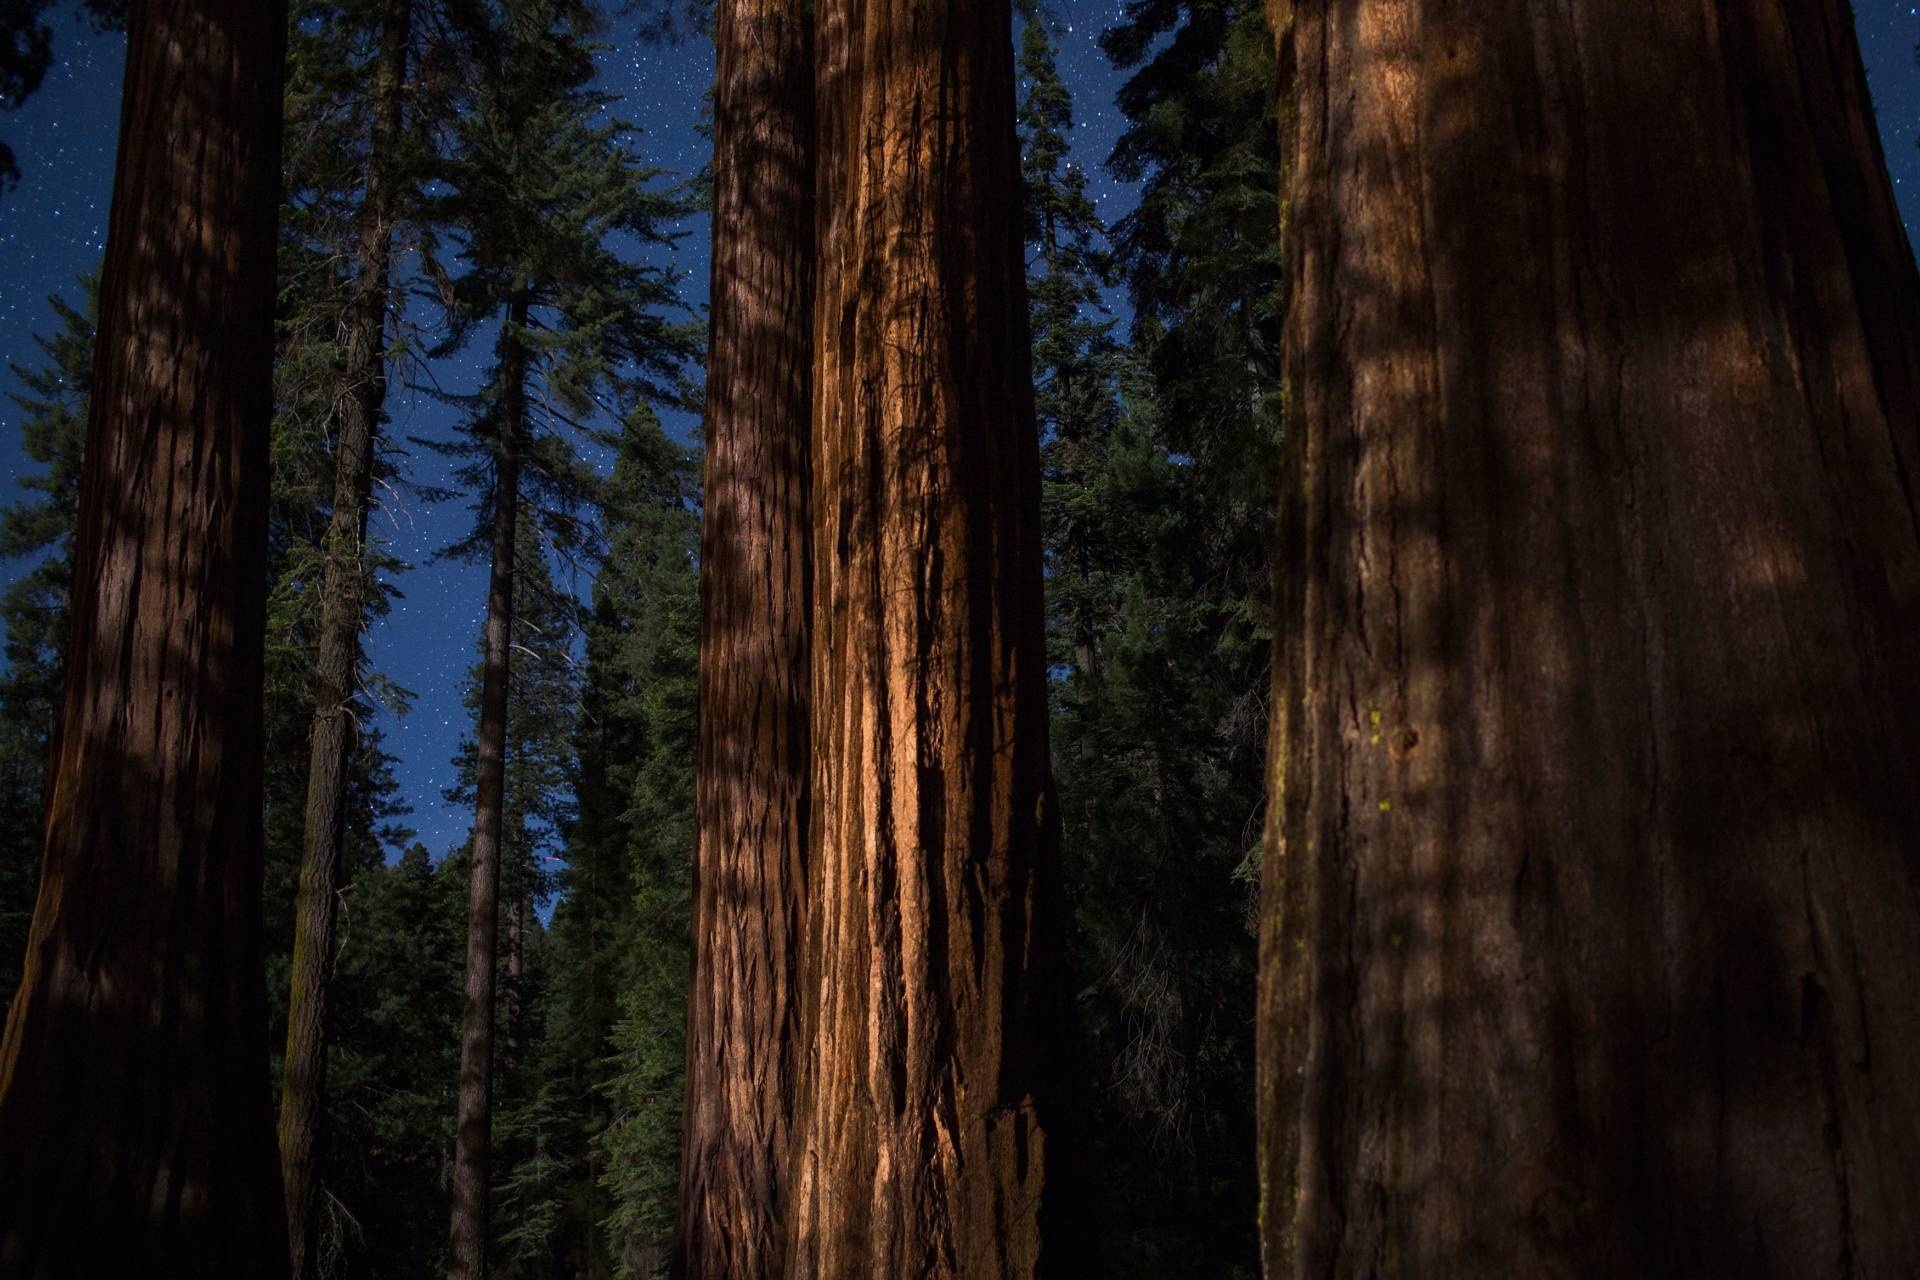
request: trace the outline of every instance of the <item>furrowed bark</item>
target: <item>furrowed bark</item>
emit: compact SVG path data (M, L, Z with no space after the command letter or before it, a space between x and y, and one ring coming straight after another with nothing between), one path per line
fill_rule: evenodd
M325 1094L328 998L333 959L346 793L356 737L356 686L366 605L365 547L376 437L386 395L385 332L393 225L394 151L399 143L411 26L411 0L391 0L385 11L372 97L374 109L359 223L358 263L347 323L344 392L339 401L334 502L326 535L303 847L297 904L279 1135L294 1275L305 1280L316 1273L313 1247Z
M1030 1276L1040 1271L1050 1063L1056 921L1047 917L1057 863L1050 833L1039 524L1039 467L1030 378L1008 6L925 0L830 0L819 7L819 252L813 447L813 783L801 1096L792 1187L789 1276Z
M1837 0L1622 6L1586 0L1296 2L1273 5L1290 92L1288 429L1259 1022L1263 1235L1267 1274L1901 1276L1920 1266L1920 812L1920 541L1912 480L1920 460L1920 279L1887 182L1848 8Z
M0 1274L45 1280L128 1275L287 1276L288 1253L273 1130L262 953L262 697L275 256L286 7L266 0L152 0L133 7L78 524L64 706L54 745L42 875L22 977L0 1052Z
M496 459L489 597L485 627L481 710L476 745L476 812L472 840L468 944L452 1198L450 1280L484 1280L487 1267L494 1020L510 645L521 434L524 424L528 350L521 335L528 321L528 303L518 296L511 303L499 343L504 391Z
M813 193L812 11L806 0L723 0L716 15L715 208L705 490L703 497L697 860L683 1134L680 1225L674 1273L689 1280L770 1280L783 1274L787 1176L798 1045L798 966L804 916L805 844L809 819L809 447L812 359Z

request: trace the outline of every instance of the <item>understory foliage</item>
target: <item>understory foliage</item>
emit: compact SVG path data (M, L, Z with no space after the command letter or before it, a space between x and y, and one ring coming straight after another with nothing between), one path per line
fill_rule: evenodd
M1108 168L1139 187L1139 203L1110 229L1102 225L1065 150L1072 110L1039 22L1022 33L1022 111L1037 405L1043 433L1054 761L1075 927L1073 938L1097 1220L1098 1275L1256 1275L1252 1217L1254 891L1263 802L1272 474L1277 453L1279 281L1272 43L1257 3L1135 0L1101 42L1116 66L1131 70L1117 101L1128 121ZM1132 308L1129 334L1101 310L1102 289L1119 284Z

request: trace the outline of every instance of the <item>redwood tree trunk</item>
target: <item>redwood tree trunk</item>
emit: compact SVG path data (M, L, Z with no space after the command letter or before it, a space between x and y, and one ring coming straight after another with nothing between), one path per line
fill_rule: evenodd
M384 343L395 181L393 152L399 142L412 0L390 0L385 12L373 93L374 115L368 146L365 192L359 213L359 258L347 323L345 386L337 428L335 494L326 536L304 837L296 917L279 1135L294 1274L303 1278L312 1274L320 1132L324 1102L327 1023L346 794L356 736L356 687L367 596L365 541L374 465L375 440L386 391Z
M285 1216L273 1139L262 950L262 699L268 457L285 4L255 0L149 0L133 7L76 544L65 698L46 819L44 864L23 975L0 1050L0 1274L62 1280L125 1275L286 1276Z
M481 709L476 745L476 815L471 841L469 924L450 1232L450 1280L482 1280L486 1274L497 937L511 623L520 460L519 439L524 422L528 352L522 335L529 315L525 300L512 301L499 343L504 394L496 459L489 597L485 626Z
M812 6L805 0L723 0L716 15L715 198L706 478L703 504L697 862L687 1045L680 1216L675 1274L690 1280L765 1280L782 1275L791 1113L799 1049L797 972L804 911L804 847L808 823L809 444L812 381L813 145Z
M1282 68L1291 81L1287 463L1260 1010L1264 1251L1269 1276L1470 1275L1906 1276L1920 1268L1920 682L1920 531L1912 485L1920 457L1920 284L1883 167L1847 6L1837 0L1621 5L1594 1L1276 0Z
M1039 522L1039 461L1032 402L1017 177L1010 16L1006 3L959 4L944 0L825 0L819 16L819 253L813 446L813 787L801 1101L796 1118L789 1276L1029 1276L1040 1266L1040 1217L1047 1170L1044 1036L1062 1031L1050 1014L1054 922L1039 917L1057 869L1050 834Z

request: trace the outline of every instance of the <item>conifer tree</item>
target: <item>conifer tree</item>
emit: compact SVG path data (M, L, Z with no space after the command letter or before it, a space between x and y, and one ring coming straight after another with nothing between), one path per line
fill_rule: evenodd
M84 302L78 307L55 295L47 299L61 327L50 336L35 338L45 362L31 367L9 366L21 387L8 395L21 412L22 452L45 470L20 480L21 487L40 496L11 504L0 515L0 558L40 558L0 595L0 622L4 622L6 669L0 676L0 1001L12 1002L39 876L50 749L62 691L71 576L71 540L76 523L97 310L97 276L79 281Z
M627 144L625 125L602 117L608 100L591 91L593 10L574 0L510 0L502 6L470 111L460 122L449 213L460 226L468 269L456 285L462 336L481 320L498 321L494 364L466 442L449 448L467 460L460 480L481 495L475 532L453 552L486 557L491 571L475 765L475 804L466 993L453 1188L451 1274L458 1280L483 1276L488 1235L496 951L514 575L522 555L574 554L591 544L587 504L594 476L576 452L575 439L612 439L594 420L614 404L648 396L668 398L691 343L671 314L677 303L668 271L623 260L609 242L615 235L668 244L664 223L680 209L675 199L658 193ZM542 544L518 544L523 503Z
M1019 114L1036 414L1042 440L1049 569L1048 602L1056 638L1064 632L1066 659L1082 682L1094 681L1109 584L1104 580L1098 509L1085 499L1119 416L1122 357L1111 335L1113 323L1103 317L1102 286L1110 282L1105 231L1087 191L1087 175L1070 161L1068 136L1073 126L1072 98L1058 74L1054 47L1041 18L1031 16L1022 23L1019 67L1022 89Z
M56 736L41 881L24 969L0 1048L0 1208L0 1273L43 1278L158 1273L240 1278L288 1274L284 1210L273 1140L260 934L262 701L275 242L286 6L214 0L150 0L133 13L81 485L63 709Z
M1056 770L1075 928L1091 1126L1103 1274L1153 1276L1187 1268L1228 1277L1253 1274L1256 1240L1243 1206L1254 1193L1251 891L1262 797L1272 490L1269 459L1277 432L1274 360L1279 291L1269 218L1277 216L1271 173L1273 61L1257 5L1135 4L1102 41L1115 62L1135 69L1118 98L1128 123L1109 166L1141 184L1139 202L1113 229L1114 261L1135 310L1125 358L1107 354L1094 399L1047 452L1050 589ZM1036 362L1057 363L1047 331L1074 332L1036 314Z
M569 906L590 912L607 935L590 968L578 971L569 1004L584 1011L580 1029L598 1046L602 1065L581 1083L598 1094L589 1157L608 1274L627 1280L650 1280L666 1272L673 1247L680 1163L683 1078L690 970L689 933L693 878L698 626L697 511L699 456L668 439L651 413L630 417L613 477L608 510L608 553L595 583L587 707L600 723L581 760L583 778L598 779L581 797L582 821L568 862ZM569 918L556 911L556 931Z
M329 1134L322 1176L330 1211L316 1233L316 1259L341 1277L428 1276L445 1270L446 1173L451 1159L455 1102L450 1082L457 1078L469 858L458 849L434 865L425 847L414 843L392 864L377 862L356 871L343 908L329 1063Z
M368 525L388 380L390 313L396 310L394 258L401 223L419 218L415 179L422 166L421 142L453 107L452 94L419 82L419 61L449 61L446 39L416 34L419 0L379 0L358 6L302 5L291 60L288 162L291 240L282 258L304 259L286 296L296 304L282 325L286 336L283 383L306 378L295 394L316 402L317 433L331 445L329 462L311 502L325 526L315 534L304 607L312 612L310 723L302 736L307 748L279 1133L295 1271L305 1280L316 1217L330 984L352 775L370 705L362 693L361 635L370 615L384 608L384 594L372 580L382 558L368 543ZM304 576L294 556L286 582Z
M563 1154L558 1097L537 1054L545 1025L544 932L539 918L558 885L553 867L574 814L576 771L573 751L579 690L574 665L578 604L554 579L529 515L523 512L515 546L528 548L516 561L503 769L499 883L506 929L497 940L495 1022L500 1032L494 1052L496 1134L491 1187L504 1209L490 1246L491 1269L496 1276L542 1275L560 1235L558 1163ZM445 793L451 802L473 804L478 780L478 745L469 738L455 762L459 783ZM483 668L469 680L467 705L476 712L484 684Z

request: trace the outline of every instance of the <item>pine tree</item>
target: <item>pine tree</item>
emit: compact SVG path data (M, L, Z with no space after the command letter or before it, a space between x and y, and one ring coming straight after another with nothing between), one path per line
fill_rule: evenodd
M544 548L517 546L523 502L546 545L563 556L589 546L592 473L575 451L575 439L611 440L593 421L611 405L641 397L668 397L691 342L670 316L677 303L668 271L622 260L609 241L619 235L668 244L663 225L681 206L658 191L627 145L625 125L601 117L608 100L591 91L593 12L573 0L511 0L503 6L471 112L461 119L449 212L462 229L468 270L456 286L464 332L481 319L498 319L494 369L478 400L471 438L451 450L469 459L460 479L482 496L476 530L455 552L487 555L490 567L486 646L475 765L476 801L460 1102L453 1187L452 1275L476 1278L485 1272L492 1096L495 972L514 575L521 556L545 554Z
M538 1142L510 1172L502 1191L529 1209L508 1244L524 1249L538 1242L558 1273L592 1277L635 1273L635 1259L663 1247L672 1225L682 1026L686 995L688 857L692 776L691 727L694 595L691 540L694 469L688 451L668 441L651 411L639 406L629 415L605 497L606 545L584 620L586 658L572 740L574 815L567 827L551 925L544 933L545 999L531 1049L530 1079L538 1082L508 1123ZM647 892L664 885L667 908L651 911L635 894L642 866Z
M1920 1018L1909 995L1920 966L1920 675L1920 531L1909 477L1920 458L1920 281L1879 148L1847 4L1653 6L1625 25L1611 5L1549 5L1275 5L1286 85L1287 422L1269 834L1260 968L1262 1231L1267 1276L1643 1274L1829 1277L1920 1272Z
M1023 90L1019 113L1036 413L1042 441L1048 570L1048 598L1055 663L1064 658L1079 681L1090 686L1097 680L1100 640L1112 591L1102 509L1089 500L1120 415L1120 377L1124 364L1104 312L1101 290L1110 281L1104 229L1087 191L1087 175L1068 160L1073 114L1071 96L1058 74L1055 51L1041 18L1033 16L1022 22L1019 70Z
M579 692L575 672L578 604L555 580L542 554L521 554L516 565L502 791L499 886L507 928L498 940L495 1024L501 1029L494 1060L496 1130L491 1193L504 1209L488 1253L495 1277L543 1275L560 1233L558 1160L562 1157L558 1093L535 1054L545 1039L545 939L539 916L552 899L558 880L553 868L573 819L577 776L574 747ZM450 802L473 804L478 782L478 745L469 739L455 761L459 782L446 793ZM485 675L477 669L468 687L468 707L477 712ZM537 535L524 514L516 545L537 548Z
M42 874L22 980L0 1046L0 1150L37 1156L0 1161L0 1272L31 1277L97 1276L145 1271L218 1277L286 1275L285 1219L272 1128L260 938L262 701L275 245L285 5L204 0L150 0L131 21L114 204L110 220L78 519L63 711L56 735Z
M375 863L356 872L342 904L334 1021L329 1036L328 1142L322 1180L327 1211L316 1234L316 1260L341 1277L427 1276L446 1268L445 1238L430 1225L445 1221L448 1203L445 1182L452 1151L459 1037L469 860L462 850L434 865L424 847L415 843L394 864Z
M1115 162L1122 176L1143 182L1140 204L1117 228L1115 258L1136 309L1131 346L1119 351L1095 304L1109 278L1104 235L1079 174L1066 163L1071 104L1038 24L1023 32L1023 111L1037 395L1043 442L1055 771L1074 924L1083 1074L1093 1086L1082 1095L1093 1217L1104 1226L1091 1267L1106 1275L1253 1274L1255 1238L1244 1209L1253 1189L1251 863L1261 799L1270 479L1258 460L1274 436L1262 354L1274 314L1271 169L1246 160L1271 155L1272 58L1255 8L1134 5L1105 42L1118 61L1143 64L1120 96L1129 120Z
M582 776L599 782L581 796L582 820L568 864L569 904L591 910L606 936L573 999L599 1064L582 1085L599 1096L588 1156L609 1273L627 1280L647 1280L666 1273L673 1243L679 1174L693 870L698 631L700 611L696 565L699 457L667 439L650 413L630 417L611 485L608 554L595 583L587 706L600 718L598 732L582 755ZM594 899L580 899L590 882L599 889Z
M385 610L385 594L373 580L383 558L367 537L386 393L391 311L395 311L394 250L403 221L419 219L415 178L422 165L417 142L452 105L448 94L421 84L418 63L446 59L446 39L416 37L418 0L381 0L364 6L303 5L297 23L289 90L290 244L282 256L297 262L284 325L282 384L293 383L293 402L308 400L318 434L332 447L310 503L326 519L302 567L300 546L291 551L276 602L297 598L311 614L311 715L301 741L307 746L285 1060L279 1134L296 1274L310 1276L324 1102L327 1024L335 926L355 760L372 707L362 693L361 635L370 616ZM358 190L358 205L346 204L342 190Z
M12 1002L40 875L41 823L46 813L48 760L66 667L68 597L73 583L73 531L80 515L80 465L87 434L87 390L93 378L93 330L99 307L99 278L92 275L80 281L83 303L77 307L56 296L47 299L61 327L53 336L34 339L46 363L30 368L11 367L22 388L7 395L20 408L21 451L46 470L20 480L21 487L40 497L10 505L0 516L0 557L39 559L0 596L0 619L5 621L7 669L0 673L0 861L0 998Z

